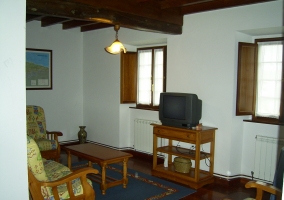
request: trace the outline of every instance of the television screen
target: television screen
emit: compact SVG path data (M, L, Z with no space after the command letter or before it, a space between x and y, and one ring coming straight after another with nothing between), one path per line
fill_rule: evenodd
M186 93L182 93L166 92L160 94L159 117L159 118L163 125L169 126L182 127L193 127L199 124L199 120L201 119L202 111L202 102L198 97L196 94Z
M164 116L165 118L180 119L184 120L186 116L186 106L185 108L186 102L186 98L182 96L165 96L163 100L164 100L164 107L163 105Z

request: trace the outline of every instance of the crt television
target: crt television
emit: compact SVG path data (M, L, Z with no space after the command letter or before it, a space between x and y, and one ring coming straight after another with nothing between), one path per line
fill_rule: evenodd
M199 120L201 119L202 113L202 102L198 97L196 94L186 93L180 93L166 92L160 94L159 117L159 118L162 123L162 125L168 126L181 127L187 127L189 128L194 127L199 124Z

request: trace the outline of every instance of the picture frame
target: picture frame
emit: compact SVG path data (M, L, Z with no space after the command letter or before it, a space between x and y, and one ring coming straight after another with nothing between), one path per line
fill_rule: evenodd
M52 50L26 48L26 90L48 90L52 89Z

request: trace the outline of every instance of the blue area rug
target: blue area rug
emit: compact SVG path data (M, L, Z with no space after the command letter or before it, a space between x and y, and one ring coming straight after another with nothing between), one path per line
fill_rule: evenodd
M185 187L162 179L133 170L128 168L127 175L128 179L128 183L126 189L121 185L115 186L107 189L105 195L101 194L100 184L96 182L93 182L93 187L95 191L96 195L96 200L145 200L143 199L150 200L158 199L169 200L177 200L195 192L195 190L188 187ZM122 179L122 166L116 164L112 164L107 167L107 176L117 179ZM76 163L72 164L73 168L81 167L86 165L86 161ZM94 163L92 167L101 171L100 167ZM138 173L138 177L135 177L135 173Z

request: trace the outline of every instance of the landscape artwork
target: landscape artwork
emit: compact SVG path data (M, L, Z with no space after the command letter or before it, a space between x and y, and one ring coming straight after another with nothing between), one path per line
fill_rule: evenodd
M34 49L26 49L26 89L29 90L35 90L52 89L52 50Z

